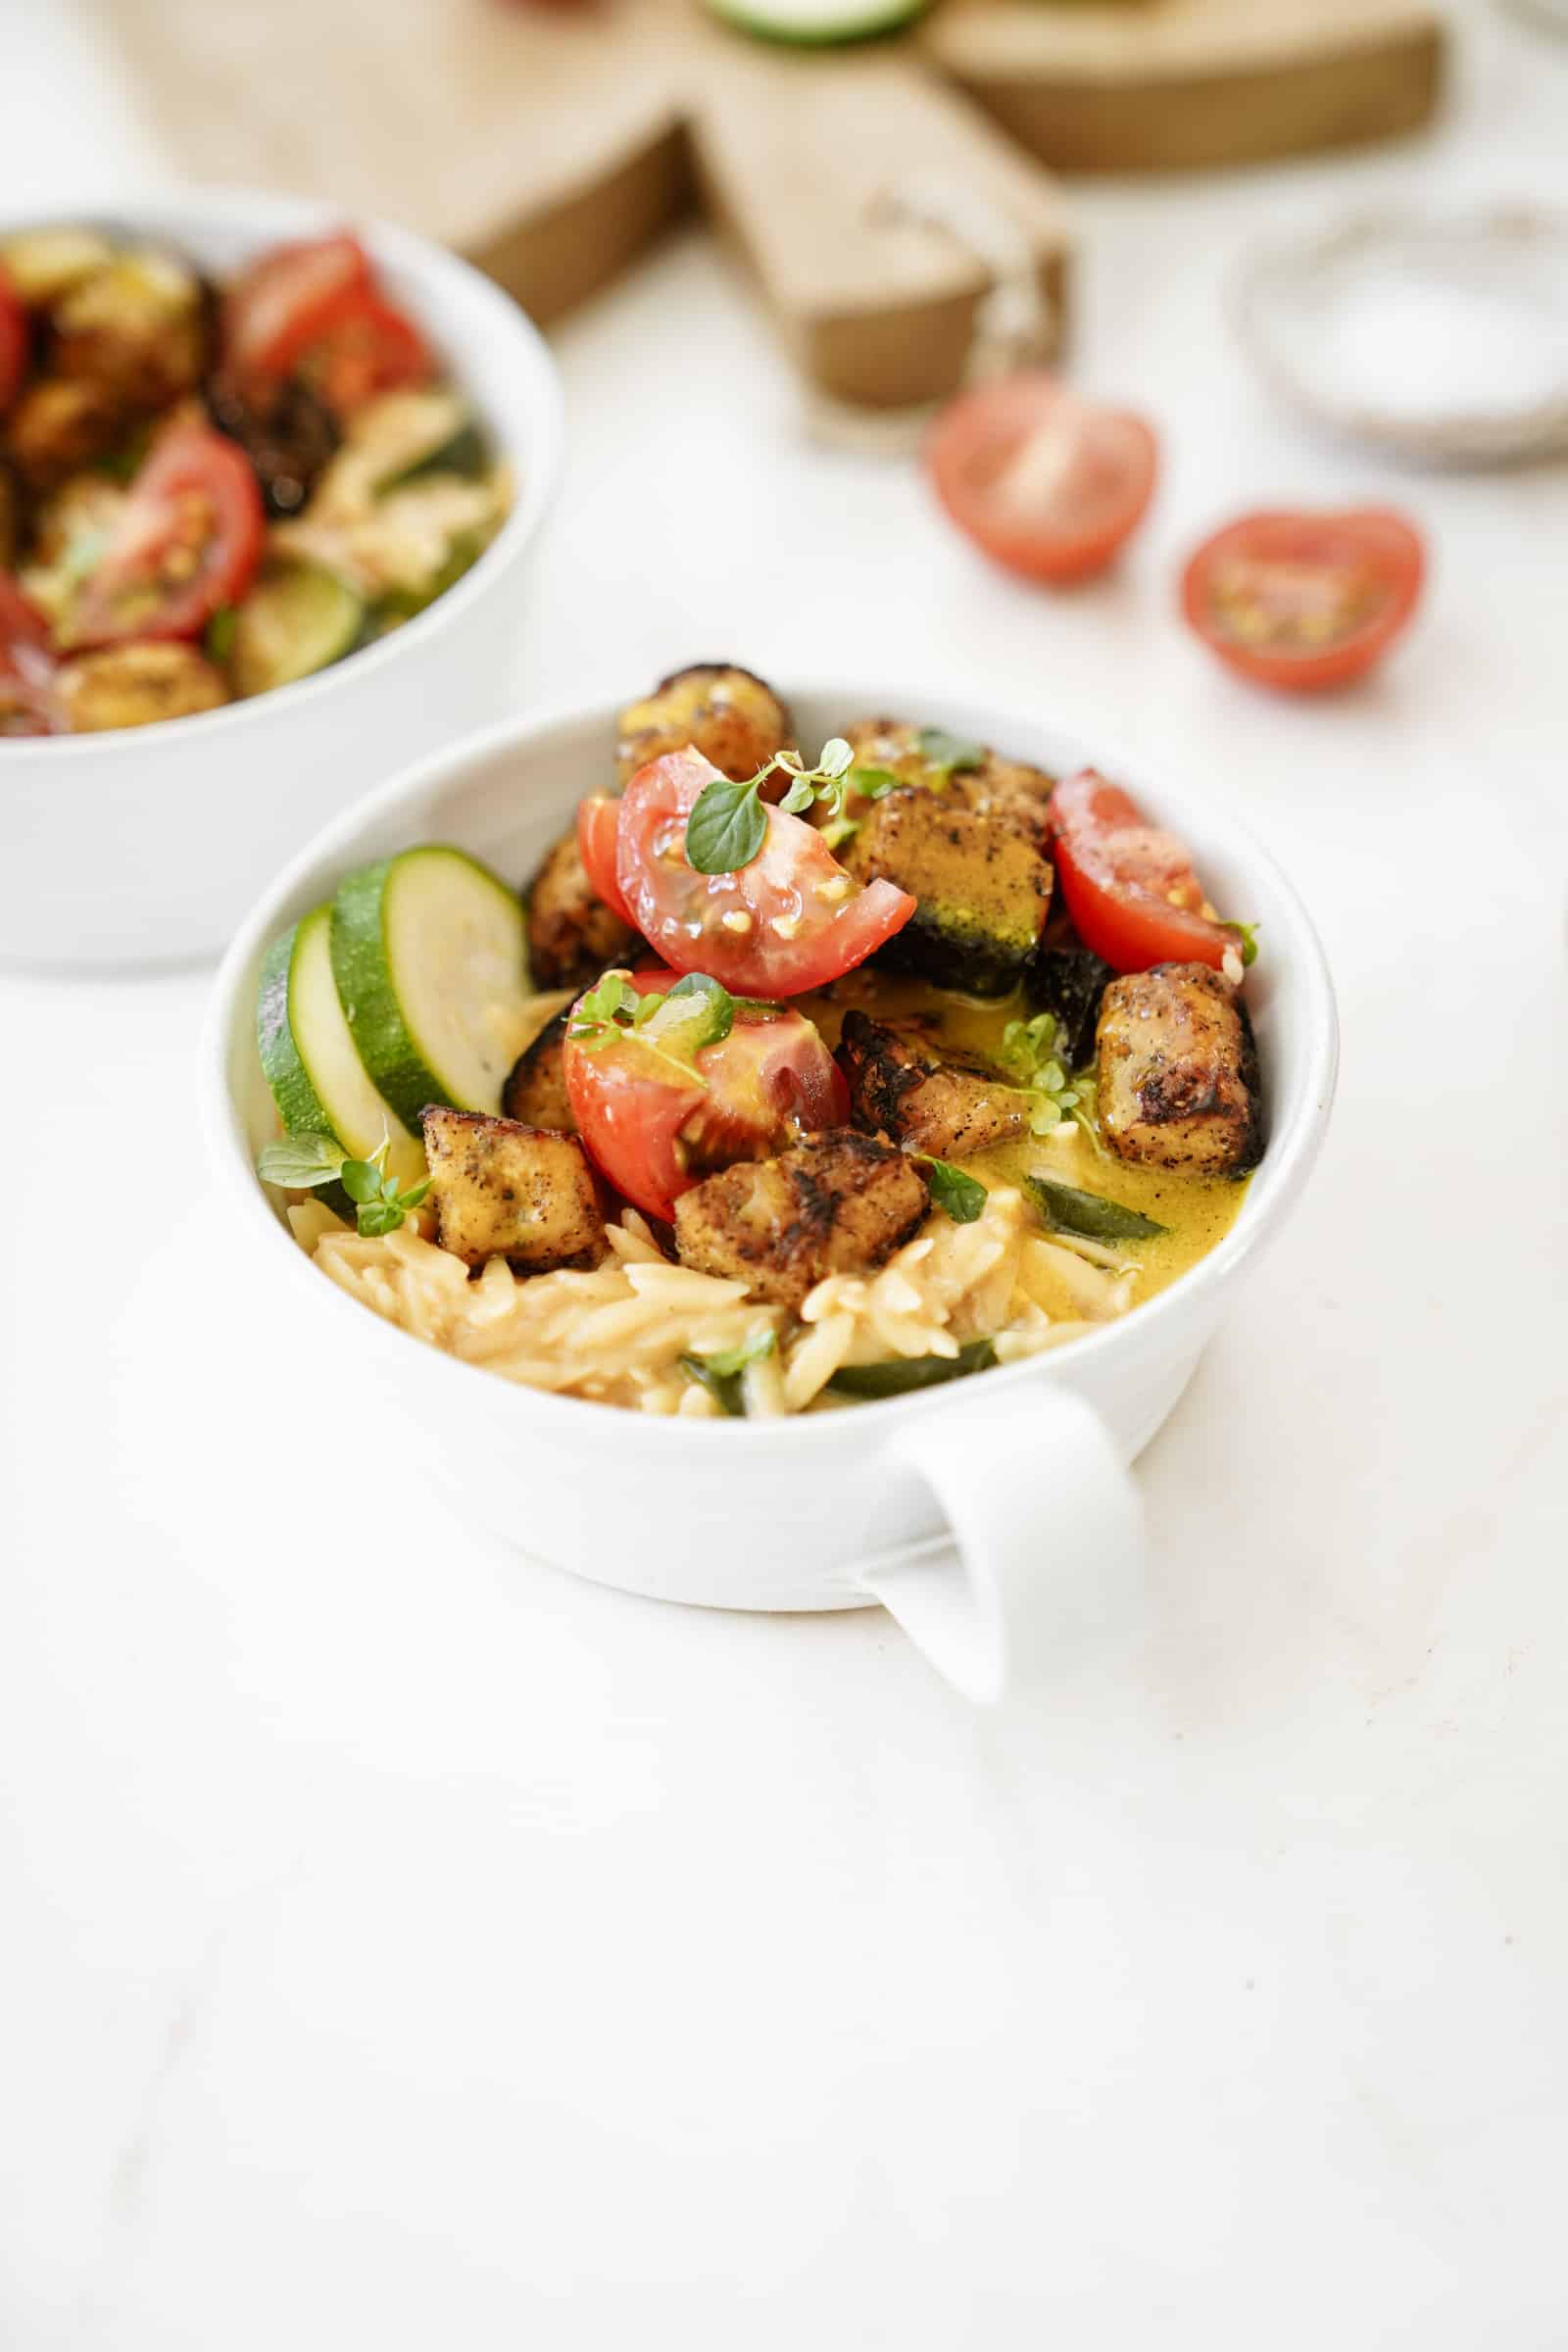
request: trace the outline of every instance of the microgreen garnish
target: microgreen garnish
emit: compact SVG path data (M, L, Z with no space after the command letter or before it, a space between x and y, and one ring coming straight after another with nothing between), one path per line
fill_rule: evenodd
M683 1370L712 1394L725 1413L733 1417L744 1417L746 1411L742 1377L747 1366L771 1352L777 1342L772 1329L762 1329L733 1348L704 1356L685 1352L678 1359Z
M919 741L921 756L928 769L939 770L944 780L953 773L972 770L983 766L987 755L983 747L954 736L941 728L929 727L921 730Z
M424 1200L430 1187L428 1177L403 1192L396 1178L385 1171L391 1136L384 1132L382 1141L368 1160L348 1157L334 1137L321 1134L296 1135L264 1148L258 1159L258 1171L264 1180L290 1190L307 1190L337 1180L355 1205L358 1230L362 1236L378 1237L397 1230Z
M856 766L850 770L848 778L849 796L877 801L895 791L907 788L908 780L890 769L876 765Z
M1222 923L1220 927L1237 935L1240 942L1241 960L1244 968L1249 967L1256 960L1258 955L1257 936L1258 924L1234 920Z
M618 1037L629 1036L658 1055L680 1066L683 1077L697 1077L693 1064L698 1052L729 1036L738 1010L770 1011L775 1008L757 1000L732 998L715 978L701 972L685 974L669 991L639 992L628 973L618 968L604 975L594 989L584 994L573 1010L566 1034L586 1052L598 1052Z
M1038 1136L1050 1132L1080 1105L1081 1092L1077 1080L1071 1079L1055 1050L1059 1024L1054 1013L1044 1012L1026 1021L1015 1019L1004 1025L999 1054L1007 1073L1033 1098L1029 1117L1031 1132Z
M988 1196L987 1187L954 1164L934 1156L922 1155L933 1200L956 1223L965 1224L976 1221L983 1212Z
M740 870L759 855L766 838L767 817L760 796L761 785L776 771L792 778L781 808L788 813L799 814L820 798L834 816L842 816L846 778L853 762L853 750L843 738L833 738L823 746L816 767L807 767L798 753L787 748L768 760L749 779L739 782L716 776L701 792L687 819L685 842L687 859L698 872L712 874Z

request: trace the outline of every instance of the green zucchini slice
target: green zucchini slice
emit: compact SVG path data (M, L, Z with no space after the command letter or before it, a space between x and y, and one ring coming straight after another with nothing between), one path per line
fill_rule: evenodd
M427 845L353 872L339 886L331 916L331 962L353 1041L372 1080L408 1126L416 1126L426 1105L437 1104L497 1116L526 990L523 917L519 899L497 876L456 848Z
M921 16L929 0L708 0L713 14L737 29L763 39L795 45L814 46L867 39L899 29Z
M297 681L337 662L353 650L360 640L365 620L364 602L346 582L323 567L292 560L269 568L234 612L226 658L236 693L247 698Z
M405 1188L418 1182L425 1172L422 1147L374 1087L355 1048L333 977L330 944L331 906L322 904L271 944L264 963L257 1002L257 1038L262 1066L286 1130L292 1134L323 1134L332 1137L352 1156L368 1158L389 1136L388 1169Z

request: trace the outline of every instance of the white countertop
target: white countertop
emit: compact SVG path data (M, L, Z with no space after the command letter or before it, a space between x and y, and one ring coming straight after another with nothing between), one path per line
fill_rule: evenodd
M598 694L713 655L771 669L871 665L1060 704L1232 799L1297 875L1331 951L1346 1027L1342 1100L1318 1179L1139 1473L1160 1540L1148 1652L1123 1685L987 1717L949 1694L880 1613L791 1621L683 1612L616 1597L454 1533L378 1439L374 1406L258 1337L209 1192L190 1067L206 981L0 985L10 1133L0 1435L0 2342L8 2352L421 2352L680 2345L684 2352L1035 2352L1043 2345L1278 2352L1555 2352L1568 2338L1560 2210L1568 2108L1563 1298L1568 471L1414 478L1317 442L1273 410L1233 357L1219 289L1250 239L1366 199L1563 195L1568 49L1488 11L1470 19L1453 107L1430 141L1264 174L1085 190L1079 377L1160 420L1168 466L1156 512L1116 578L1056 600L988 573L943 524L912 468L811 447L791 377L728 266L693 231L560 335L573 446L518 695ZM1176 562L1201 528L1250 503L1396 499L1431 532L1435 578L1421 624L1373 685L1317 707L1265 700L1220 673L1171 614ZM67 192L91 135L100 180L146 158L68 20L31 10L0 77L9 203Z

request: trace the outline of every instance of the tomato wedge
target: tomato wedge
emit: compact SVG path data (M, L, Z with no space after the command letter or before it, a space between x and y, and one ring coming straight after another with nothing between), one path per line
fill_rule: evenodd
M616 876L616 846L620 804L617 799L607 795L594 795L579 804L576 822L579 854L592 887L599 898L621 921L634 928L633 920L620 894Z
M710 1171L739 1159L764 1157L805 1134L847 1122L849 1103L846 1082L814 1026L801 1014L781 1006L733 1004L729 1033L683 1058L677 1036L664 1024L666 1013L644 1027L601 1028L585 1037L572 1032L584 1018L584 999L574 1006L564 1051L564 1070L574 1116L589 1154L613 1188L644 1212L668 1221L678 1198ZM645 965L631 979L642 996L676 989L679 974ZM684 1000L669 998L671 1011Z
M1147 822L1129 795L1091 769L1059 782L1048 807L1053 852L1067 908L1085 945L1120 972L1140 971L1166 961L1201 961L1219 969L1242 953L1237 933L1217 920L1194 868L1190 853L1178 837Z
M1029 371L996 379L957 396L938 416L927 446L926 463L937 494L954 520L993 560L1027 578L1055 583L1075 581L1103 569L1140 521L1152 496L1157 466L1156 435L1138 415L1086 403L1048 372Z
M381 392L418 387L429 380L435 368L430 349L416 325L402 312L370 290L361 287L346 293L297 359L294 371L314 387L332 412L343 416Z
M45 734L61 731L64 722L53 689L55 669L48 623L27 599L9 572L0 569L0 737Z
M223 302L221 342L225 367L246 383L279 379L290 372L306 348L318 337L347 294L371 287L371 266L359 240L345 231L313 240L276 247L258 258L229 287Z
M1406 625L1419 598L1425 566L1423 543L1414 528L1394 511L1366 510L1315 514L1292 511L1250 514L1209 538L1191 557L1182 579L1182 603L1188 622L1219 658L1245 678L1292 691L1318 691L1345 683L1369 671Z
M917 900L883 879L860 885L836 861L817 828L765 803L763 847L749 863L731 872L704 875L689 864L684 846L685 822L703 789L721 772L691 747L654 759L633 777L617 808L616 885L632 923L670 966L680 971L706 971L737 993L778 1000L816 989L864 961L911 918Z
M29 331L26 311L8 273L0 267L0 415L7 411L21 388L25 372L29 349Z
M265 525L262 495L251 464L233 441L201 423L180 418L157 441L138 474L108 545L86 585L67 633L74 647L105 645L128 638L190 638L197 635L220 606L238 602L250 584L262 553Z

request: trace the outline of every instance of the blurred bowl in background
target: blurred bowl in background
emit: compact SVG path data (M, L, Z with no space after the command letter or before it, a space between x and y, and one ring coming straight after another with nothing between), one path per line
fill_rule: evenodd
M1393 456L1446 466L1479 466L1517 462L1568 448L1568 218L1515 208L1449 219L1363 217L1300 241L1260 251L1247 264L1235 291L1236 323L1245 348L1268 384L1295 410L1349 438Z
M557 370L540 334L512 299L467 264L416 235L352 219L392 299L416 319L470 401L514 481L514 508L474 566L424 611L382 639L303 680L203 714L112 733L12 739L0 745L0 962L49 968L167 966L217 955L262 885L313 831L390 771L504 711L522 611L524 564L557 485L562 454L562 405ZM0 219L0 235L48 222L89 222L115 234L170 244L220 278L267 247L344 224L333 206L250 192L196 189L105 205L52 206Z

